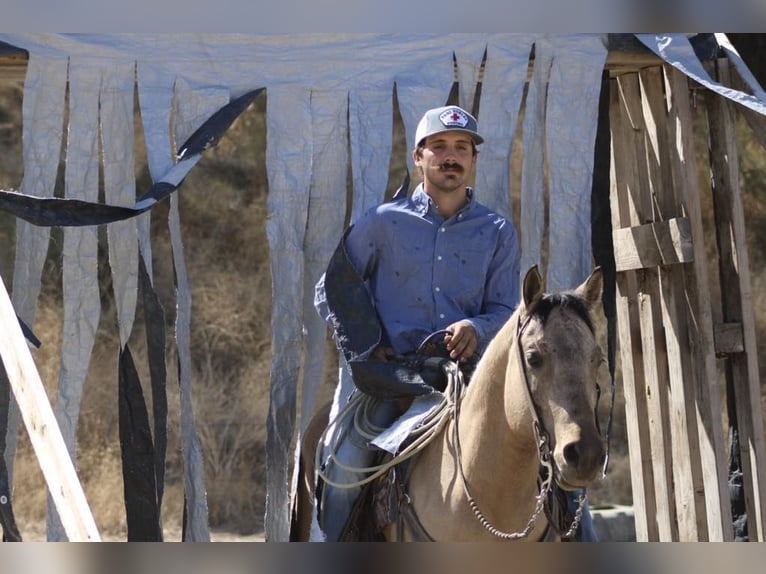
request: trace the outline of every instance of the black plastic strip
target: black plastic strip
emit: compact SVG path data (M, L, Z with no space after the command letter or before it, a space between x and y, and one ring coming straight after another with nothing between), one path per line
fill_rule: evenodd
M207 149L217 144L222 136L234 121L252 102L265 88L258 88L243 95L233 100L216 112L193 133L180 148L178 154L179 159L196 154L200 154Z
M17 315L18 320L23 334L26 339L34 346L39 349L41 345L40 341L35 335L30 327Z
M610 149L611 143L609 109L609 97L610 83L608 71L604 71L602 76L597 129L594 151L594 163L591 201L592 251L596 265L601 267L603 275L602 305L607 322L607 357L610 376L610 404L609 417L606 428L607 453L602 473L606 475L610 454L610 442L615 398L616 342L616 266L614 258L611 221L610 186Z
M117 206L68 198L39 197L6 190L0 190L0 210L6 211L34 225L46 227L55 226L71 227L106 224L131 218L141 214L151 208L154 204L170 195L181 185L183 178L177 175L177 170L172 169L159 180L139 199L134 207ZM203 151L216 144L233 122L265 88L258 88L231 101L208 118L184 143L178 151L178 159L188 163L188 170L199 160Z
M167 375L165 359L166 351L165 313L158 296L152 285L142 255L139 259L139 282L144 310L144 317L148 358L148 364L151 382L152 404L154 425L155 463L154 461L157 492L157 501L160 517L164 493L164 472L166 459L167 441Z
M119 355L119 432L121 449L128 541L157 542L162 541L162 534L157 497L154 466L154 453L147 412L138 374L128 346L126 345Z

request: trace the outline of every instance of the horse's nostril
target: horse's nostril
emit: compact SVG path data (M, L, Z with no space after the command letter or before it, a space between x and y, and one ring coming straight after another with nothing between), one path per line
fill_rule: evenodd
M571 443L564 447L563 452L564 458L569 465L577 466L579 459L579 450L576 443Z

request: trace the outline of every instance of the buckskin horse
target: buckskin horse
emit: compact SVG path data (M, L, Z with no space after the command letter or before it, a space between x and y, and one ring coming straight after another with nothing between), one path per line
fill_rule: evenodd
M602 274L598 267L576 290L547 294L536 265L524 277L520 305L486 348L467 386L454 368L445 394L447 406L437 431L401 466L392 461L386 494L375 499L388 499L390 520L378 525L380 536L389 541L433 540L438 541L555 540L570 536L577 525L583 502L569 521L556 519L566 513L554 511L559 492L587 488L600 474L607 453L598 424L598 372L603 360L593 319L595 313L601 312ZM315 478L314 453L319 433L306 430L301 461L303 475L296 502L291 540L308 540ZM326 426L327 409L315 419L314 429Z

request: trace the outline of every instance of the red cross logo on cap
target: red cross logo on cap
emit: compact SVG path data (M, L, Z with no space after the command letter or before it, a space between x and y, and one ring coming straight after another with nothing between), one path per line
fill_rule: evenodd
M454 127L465 128L469 122L469 118L463 111L458 108L453 107L442 112L439 117L440 120L445 127Z

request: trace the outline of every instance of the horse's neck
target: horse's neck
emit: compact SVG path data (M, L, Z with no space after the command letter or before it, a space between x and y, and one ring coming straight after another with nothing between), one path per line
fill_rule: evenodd
M538 466L533 428L533 418L523 376L520 371L515 340L515 320L510 320L491 343L473 377L460 405L460 438L463 451L477 453L476 463L483 466L488 460L499 466L496 471L516 473L527 471L536 477ZM471 461L466 462L467 472ZM509 376L516 380L506 380Z

